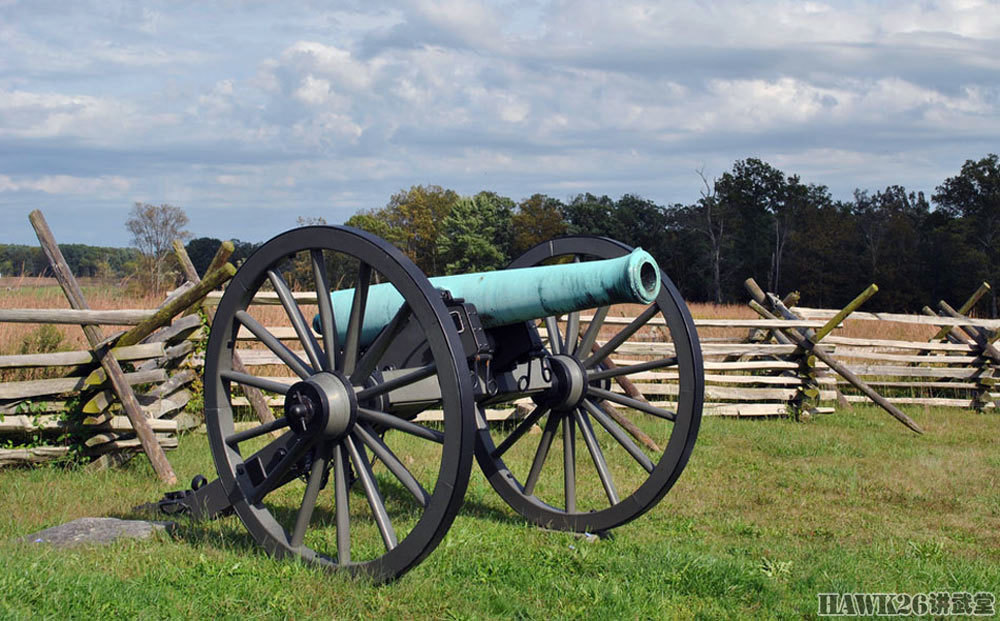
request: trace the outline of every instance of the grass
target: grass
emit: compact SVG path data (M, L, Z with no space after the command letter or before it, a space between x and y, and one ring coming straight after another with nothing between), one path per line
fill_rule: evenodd
M0 278L0 309L28 309L71 308L64 293L54 278ZM162 296L154 296L147 292L137 293L136 288L125 282L114 282L97 279L81 278L79 282L85 298L92 309L153 309L162 302ZM20 353L19 348L23 341L39 328L38 324L0 322L0 355ZM88 349L88 344L80 325L54 325L63 337L60 350L73 350ZM107 326L104 333L110 335L116 327Z
M0 471L0 559L0 616L7 618L89 617L398 618L796 618L815 615L818 592L1000 591L1000 417L953 410L909 411L927 433L915 437L877 409L862 408L809 421L706 419L689 466L673 490L649 514L616 530L612 539L592 542L526 525L495 495L480 473L474 472L464 507L439 549L400 581L379 587L266 556L233 517L204 524L181 519L174 538L59 551L11 541L25 534L83 516L132 516L130 508L163 493L143 458L119 470L95 474L51 468ZM170 456L179 475L213 471L204 436L191 435Z

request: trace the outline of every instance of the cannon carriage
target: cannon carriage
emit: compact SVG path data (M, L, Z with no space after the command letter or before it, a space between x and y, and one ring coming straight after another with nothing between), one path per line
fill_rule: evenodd
M438 545L461 507L474 457L493 488L525 520L544 527L579 532L603 532L629 522L652 508L669 490L685 466L697 436L703 399L703 369L696 331L681 296L647 253L601 237L563 237L540 244L500 271L428 279L401 251L374 235L347 227L314 226L289 230L266 243L241 266L219 303L205 355L205 417L218 478L209 484L202 478L187 492L168 495L158 508L205 518L234 511L260 545L276 556L293 556L325 567L391 580L416 565ZM277 419L237 430L235 405L247 390L260 390L282 405ZM652 372L670 379L669 403L651 403L629 388L629 378ZM272 329L252 304L267 295L276 301L287 329ZM628 349L637 336L660 342L648 351ZM272 364L251 369L240 361L264 354ZM639 308L633 320L616 320L615 307ZM496 411L517 413L496 424L489 420Z

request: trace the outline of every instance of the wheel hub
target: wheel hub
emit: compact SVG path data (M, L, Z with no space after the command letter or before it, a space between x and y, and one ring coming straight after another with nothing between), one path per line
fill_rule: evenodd
M292 385L285 397L284 409L285 415L289 421L289 427L295 434L312 436L319 434L329 439L336 439L344 436L352 429L357 417L357 402L353 388L347 378L338 372L323 372Z
M553 355L546 358L552 373L552 387L542 394L539 402L556 411L571 411L577 407L586 395L587 377L586 372L582 365L575 357L567 355Z

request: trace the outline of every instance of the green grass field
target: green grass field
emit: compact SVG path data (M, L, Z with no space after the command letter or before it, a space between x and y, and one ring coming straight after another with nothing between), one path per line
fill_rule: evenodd
M818 592L862 592L1000 591L1000 416L952 410L908 411L927 432L918 438L878 409L862 408L808 421L707 419L688 467L671 493L651 513L615 531L613 538L594 542L526 525L498 499L481 475L474 471L465 506L439 549L400 581L380 587L265 556L234 516L208 524L181 520L175 537L61 551L12 541L19 536L83 516L135 517L129 507L157 498L162 492L143 457L117 471L94 474L57 468L0 471L0 618L205 618L373 618L796 618L816 616ZM182 478L213 471L204 435L190 435L169 456Z

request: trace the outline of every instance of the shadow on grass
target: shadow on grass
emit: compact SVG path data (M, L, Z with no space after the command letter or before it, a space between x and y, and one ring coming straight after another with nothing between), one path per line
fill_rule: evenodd
M172 514L160 513L155 510L137 507L132 510L109 513L108 517L130 520L138 519L172 522L175 526L171 530L172 538L196 548L201 547L223 547L234 551L258 554L265 551L237 517L231 514L210 520L196 520L185 514ZM423 511L409 491L390 477L378 477L379 489L393 522L401 524L413 524L422 517ZM522 527L528 523L511 509L505 510L474 499L465 498L458 515L483 521ZM369 522L371 518L364 493L358 481L353 481L351 499L351 522ZM335 508L332 502L326 503L320 502L313 511L312 523L319 529L334 527L336 519ZM269 504L268 508L278 523L290 528L297 516L299 505L293 501L287 504Z
M220 547L243 552L258 552L263 551L260 546L235 515L228 515L209 520L197 520L187 515L158 513L150 510L135 510L111 513L107 516L125 520L149 520L169 522L175 525L170 531L172 538L195 547Z

